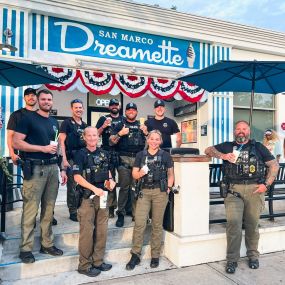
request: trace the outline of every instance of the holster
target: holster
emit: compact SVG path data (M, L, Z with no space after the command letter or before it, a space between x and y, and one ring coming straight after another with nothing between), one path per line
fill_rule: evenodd
M140 196L141 198L142 193L141 195L142 191L142 180L140 179L141 180L137 180L134 185L134 199L137 200Z
M228 194L229 188L229 183L225 182L227 181L222 180L219 184L220 191L220 195L222 198L226 198Z
M24 160L22 164L22 168L24 179L25 180L30 180L32 178L33 174L33 166L34 168L32 161L30 160Z

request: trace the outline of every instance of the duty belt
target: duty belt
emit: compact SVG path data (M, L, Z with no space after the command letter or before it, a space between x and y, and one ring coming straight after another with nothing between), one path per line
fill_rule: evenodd
M44 160L36 159L27 159L29 160L35 165L48 165L57 164L58 162L58 158L53 158L51 159L42 159Z
M121 156L136 157L136 154L138 153L134 152L128 152L120 151L119 154Z
M142 188L143 188L151 189L160 188L160 183L161 182L157 181L155 182L154 182L150 184L143 182L142 184Z
M229 183L232 184L248 185L251 184L258 184L259 180L253 179L251 180L229 180Z

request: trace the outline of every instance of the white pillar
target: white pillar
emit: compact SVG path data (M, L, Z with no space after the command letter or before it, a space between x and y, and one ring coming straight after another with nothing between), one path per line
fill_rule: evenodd
M192 259L204 258L198 254L193 255L193 250L194 240L200 240L202 236L206 237L209 233L209 163L210 159L206 156L202 155L189 155L185 156L175 155L173 157L174 162L175 180L175 185L180 185L181 189L179 194L175 195L174 210L174 232L170 233L166 231L165 243L164 247L165 255L168 259L178 266L192 265L200 262ZM202 247L198 246L197 250L200 251Z

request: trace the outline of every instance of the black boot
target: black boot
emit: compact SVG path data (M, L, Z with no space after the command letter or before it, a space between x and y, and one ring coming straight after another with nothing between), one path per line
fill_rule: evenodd
M137 264L138 265L140 263L140 259L139 256L133 253L132 252L132 256L130 260L127 264L126 266L126 270L133 270Z
M119 213L118 218L116 222L116 226L119 227L123 227L124 225L124 216L120 214Z
M225 271L230 274L236 273L235 272L237 266L238 266L237 262L227 261Z

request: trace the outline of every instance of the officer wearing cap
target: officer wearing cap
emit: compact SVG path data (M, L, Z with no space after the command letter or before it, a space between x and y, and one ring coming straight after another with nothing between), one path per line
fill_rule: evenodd
M101 148L104 150L109 152L111 168L112 177L115 179L116 174L116 170L119 165L119 156L117 150L117 145L110 146L109 139L111 134L111 130L115 128L116 125L123 122L123 116L120 115L120 109L121 107L119 101L114 98L109 101L109 108L110 114L101 116L97 122L96 127L98 130L98 135L102 137L102 143ZM117 207L117 201L116 188L113 192L108 192L108 201L107 201L109 208L109 218L114 218L114 211Z
M226 257L227 261L225 271L230 274L235 273L240 256L240 252L242 237L242 224L245 228L245 243L247 251L248 265L251 269L259 269L259 254L258 250L259 234L259 219L264 206L265 193L277 176L279 167L277 162L267 148L260 143L250 139L250 127L248 122L241 120L236 123L234 133L235 141L231 142L225 142L214 146L208 147L205 151L206 155L223 160L223 180L220 186L224 199L227 223L226 233L227 241L227 252ZM265 172L265 165L268 170Z
M137 105L134 103L127 103L125 111L125 118L123 122L119 124L112 130L110 138L110 143L117 146L120 158L120 165L118 168L120 190L119 194L118 203L118 212L117 210L118 218L115 225L118 227L122 227L124 224L124 217L126 213L125 208L127 202L130 189L133 183L132 173L132 169L135 159L137 153L142 150L145 146L145 137L148 133L145 125L140 126L139 122L136 118L138 113L137 109Z
M77 215L77 201L78 197L75 189L76 185L74 181L73 176L72 170L73 162L76 152L85 147L85 143L82 136L83 132L87 125L82 119L83 111L84 111L83 102L79 99L73 99L70 104L72 115L72 117L65 119L62 123L60 129L59 141L61 148L63 161L62 161L64 169L66 169L68 177L67 186L67 204L69 211L69 219L75 222L78 222Z
M62 255L63 251L54 246L54 238L51 226L54 208L58 192L58 163L57 148L58 122L53 118L49 116L53 103L53 94L48 90L42 90L37 93L39 110L25 115L17 126L16 131L13 137L13 146L23 152L24 161L23 164L23 172L24 176L22 193L23 199L23 210L21 224L21 232L20 259L25 263L32 263L36 261L32 252L34 241L34 226L40 203L41 205L41 215L40 219L41 233L41 244L40 253L56 256ZM62 185L66 183L67 178L65 171L61 171Z
M16 164L17 159L19 159L19 158L18 154L16 154L12 144L13 136L15 132L17 126L21 120L24 115L30 112L34 111L35 107L37 103L36 90L32 88L28 88L24 90L24 95L25 107L18 110L12 113L10 116L7 127L7 143L9 151L9 154L14 164Z
M178 126L176 122L173 120L165 116L165 105L164 101L160 100L156 100L154 104L154 108L155 116L154 118L149 118L145 123L146 126L148 131L149 132L153 130L158 130L161 132L162 136L163 143L160 148L170 148L172 147L171 140L171 135L176 134L176 137L177 147L180 147L181 143L181 134Z

